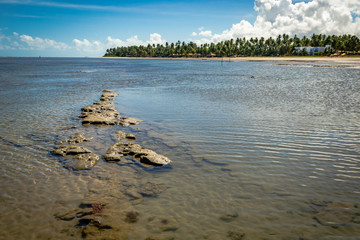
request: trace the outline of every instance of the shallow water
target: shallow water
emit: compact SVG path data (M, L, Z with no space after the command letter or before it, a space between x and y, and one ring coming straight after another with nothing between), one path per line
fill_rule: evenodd
M226 62L195 60L70 59L51 58L0 58L0 101L1 105L0 126L0 201L0 239L222 239L358 239L360 235L360 82L360 69L295 66L256 62ZM66 167L66 159L50 154L57 142L77 132L84 132L86 137L94 137L93 141L82 144L102 156L114 142L114 133L117 129L136 134L138 143L172 159L171 167L149 168L130 160L118 163L107 163L102 159L90 170L76 171ZM78 117L81 108L98 100L103 89L111 89L120 94L114 102L120 114L145 120L140 124L132 127L110 126L82 126ZM83 233L86 228L79 217L66 221L59 219L59 215L73 211L78 212L82 203L98 203L107 204L97 217L112 228L96 229L89 234ZM135 197L131 194L149 182L163 187L163 191L154 197ZM136 222L126 221L128 212L135 212L139 214Z

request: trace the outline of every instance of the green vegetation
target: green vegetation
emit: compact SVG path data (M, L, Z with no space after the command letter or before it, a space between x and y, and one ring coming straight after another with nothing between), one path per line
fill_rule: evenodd
M338 52L345 52L349 54L359 54L360 46L360 41L358 37L354 35L347 35L337 36L335 35L329 36L321 34L318 35L314 34L309 38L305 37L299 38L295 35L292 39L286 33L275 38L271 37L267 39L262 38L249 38L251 39L241 38L233 39L217 43L203 44L199 46L193 42L186 43L179 41L175 43L166 43L165 46L161 44L155 44L144 46L138 46L120 47L107 49L104 57L226 57L249 56L305 56L309 53L304 49L301 51L296 50L295 47L309 46L316 47L324 47L330 44L331 48L326 48L324 53L315 53L318 55L329 55Z

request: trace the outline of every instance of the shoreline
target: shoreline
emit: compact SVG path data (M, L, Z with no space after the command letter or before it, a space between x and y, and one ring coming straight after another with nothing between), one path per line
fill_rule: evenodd
M105 58L114 59L152 59L181 60L207 60L222 61L227 62L225 61L236 62L337 62L356 63L360 64L360 57L315 57L291 56L289 57L222 57L224 58L217 57L213 57L209 58L203 57L198 58L186 57L173 58L165 57L93 57L96 58L100 58L107 59Z
M160 59L169 60L196 60L200 61L203 60L212 61L235 62L319 62L340 63L351 63L360 64L360 57L353 57L349 56L341 57L323 57L301 56L295 56L273 57L269 57L265 56L259 57L203 57L196 58L190 57L179 57L175 58L167 57L7 57L1 56L0 59L9 58L32 58L36 59L49 58L57 58L62 59L66 58L81 59L130 59L153 60L162 60Z

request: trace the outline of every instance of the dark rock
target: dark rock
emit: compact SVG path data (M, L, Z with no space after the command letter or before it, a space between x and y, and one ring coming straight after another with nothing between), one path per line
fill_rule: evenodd
M160 216L156 217L152 217L151 220L146 223L147 227L151 229L155 232L161 233L164 232L172 232L177 231L180 227L179 223L177 221L174 217L165 217Z
M92 204L92 214L97 214L102 213L105 206L104 204L98 203L94 203L96 204Z
M138 221L138 217L139 213L134 211L129 211L131 212L127 212L126 215L125 221L129 223L134 223Z
M228 214L224 216L219 217L219 219L225 222L231 222L235 220L238 216L238 214L236 213L232 214Z
M235 240L240 240L244 239L245 233L234 231L228 231L227 236L228 239Z

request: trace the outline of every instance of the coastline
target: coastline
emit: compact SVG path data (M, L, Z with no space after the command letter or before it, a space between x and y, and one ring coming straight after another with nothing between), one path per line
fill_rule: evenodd
M263 62L337 62L356 63L360 64L360 57L315 57L292 56L288 57L225 57L221 58L217 57L206 58L200 57L202 58L182 57L176 58L154 57L94 57L97 58L122 59L164 59L173 60L177 59L182 60L205 60L224 61L243 62L241 61L248 62L252 62L256 61Z

